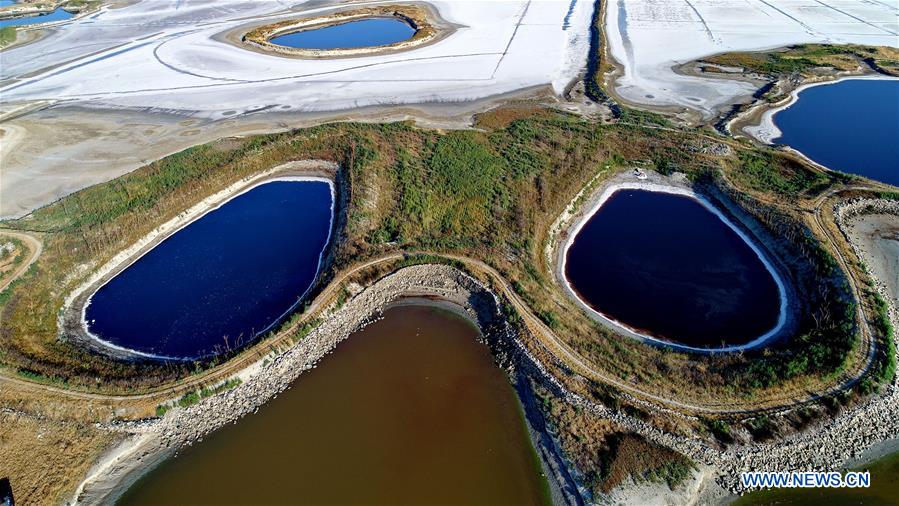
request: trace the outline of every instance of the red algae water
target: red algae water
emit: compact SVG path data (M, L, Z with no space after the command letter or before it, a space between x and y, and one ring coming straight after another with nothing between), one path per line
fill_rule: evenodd
M549 504L548 492L537 457L530 442L516 395L506 376L492 361L488 348L477 341L478 330L464 318L443 309L418 305L402 305L387 310L383 318L351 336L313 370L300 376L289 390L239 422L221 429L138 481L118 502L129 505L170 504Z

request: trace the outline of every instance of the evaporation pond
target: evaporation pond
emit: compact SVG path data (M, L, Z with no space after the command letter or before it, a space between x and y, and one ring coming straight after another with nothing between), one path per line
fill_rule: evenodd
M417 305L403 305L386 310L384 317L353 333L311 371L304 372L288 389L261 407L257 413L219 429L141 479L121 498L118 505L193 504L282 504L347 505L351 504L420 505L452 504L513 505L550 504L544 480L515 393L504 372L495 365L487 347L477 341L478 331L469 321L447 310Z
M328 240L332 215L332 197L329 184L322 181L300 180L279 180L265 183L237 196L178 231L142 256L100 288L91 298L85 314L89 330L102 339L118 346L146 353L168 357L195 357L212 355L247 344L294 306L315 281L320 256Z
M417 31L407 23L397 18L370 18L296 32L275 37L270 41L275 44L300 49L347 49L388 45L410 39Z
M714 347L744 344L776 327L780 313L780 294L774 278L753 249L725 222L693 198L669 193L625 189L614 192L587 222L575 237L567 253L565 276L574 290L584 302L600 313L641 333L693 347Z
M893 185L899 186L899 79L849 79L830 84L810 87L800 92L794 104L774 115L774 122L783 134L774 141L787 145L801 152L813 160L829 168L866 177Z

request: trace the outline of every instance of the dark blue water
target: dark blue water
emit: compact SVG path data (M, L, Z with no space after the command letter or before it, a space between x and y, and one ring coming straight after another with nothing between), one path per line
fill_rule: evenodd
M331 218L331 195L328 183L307 181L274 181L255 188L229 201L171 236L112 279L93 296L86 312L90 331L113 344L146 353L168 357L199 357L218 353L247 343L292 307L314 282L320 255L327 243Z
M0 0L0 7L5 7L10 6L16 3L15 0Z
M864 80L854 79L809 88L800 92L795 103L774 116L775 123L783 135L774 141L797 149L813 160L829 168L866 177L894 185L899 186L899 79L883 80Z
M20 26L66 20L74 17L74 14L59 8L52 12L44 15L31 16L0 20L0 28L11 26Z
M415 30L407 23L396 18L369 18L350 22L278 36L270 40L275 44L301 49L345 49L386 45L403 41L410 38L415 34Z
M636 190L620 190L613 194L588 221L575 238L567 254L566 278L582 299L599 312L630 327L662 339L694 347L714 347L744 344L764 334L776 326L780 308L779 292L775 281L756 254L738 234L694 199L665 193Z

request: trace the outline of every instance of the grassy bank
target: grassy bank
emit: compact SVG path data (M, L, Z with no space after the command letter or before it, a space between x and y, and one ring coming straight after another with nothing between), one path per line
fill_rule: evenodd
M243 139L226 139L176 153L120 178L80 191L7 226L44 233L45 253L0 307L0 359L5 367L35 379L85 389L124 392L145 389L213 365L116 361L84 350L57 335L57 317L66 294L113 255L191 205L246 176L292 160L315 158L336 161L342 168L338 184L347 195L345 225L325 279L350 264L393 251L427 250L456 253L482 260L496 268L560 338L602 370L644 388L681 398L754 398L767 389L807 388L844 370L849 352L856 344L844 276L795 207L835 183L832 177L770 150L735 144L731 150L706 149L717 141L695 130L657 127L665 120L643 112L636 121L602 126L539 107L520 104L478 117L478 130L444 132L418 129L407 123L372 125L342 123ZM596 325L574 305L554 283L543 253L550 225L574 196L605 167L604 178L635 164L669 173L676 170L715 188L731 189L743 207L779 240L775 251L784 258L806 308L823 308L819 314L808 311L797 337L766 352L712 357L688 355L642 345Z
M899 49L883 46L866 46L851 44L842 45L820 44L803 44L790 46L777 50L754 52L730 52L704 58L699 62L732 67L739 67L745 72L757 73L772 78L782 78L794 74L808 78L819 74L823 69L846 72L856 71L861 67L869 67L878 72L899 77ZM705 67L704 72L717 72L714 67Z

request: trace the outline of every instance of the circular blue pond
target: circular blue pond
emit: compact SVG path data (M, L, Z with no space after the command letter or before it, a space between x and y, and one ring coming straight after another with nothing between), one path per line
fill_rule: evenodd
M753 341L776 327L780 316L780 292L775 280L754 250L728 225L692 197L641 190L619 190L612 194L579 231L567 251L565 275L571 287L584 302L598 312L642 334L696 348L736 346Z
M332 217L332 197L329 184L321 181L273 181L258 186L230 200L169 237L113 278L93 295L84 313L90 332L111 344L143 353L165 357L192 358L216 354L245 345L276 322L299 301L316 279L320 256L328 242Z
M348 49L379 46L392 44L408 40L415 34L416 30L407 23L399 19L391 17L386 18L368 18L314 29L306 30L279 36L272 38L270 42L279 45L300 49Z
M774 122L783 134L774 141L791 147L803 153L811 159L831 169L858 175L899 186L899 79L849 79L830 84L810 87L800 92L794 104L774 115Z

